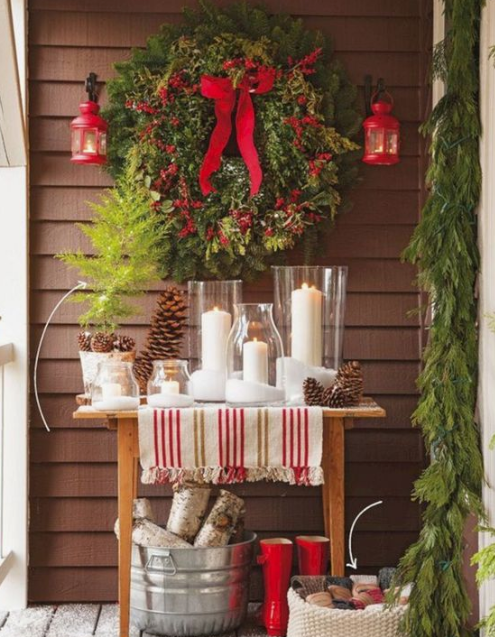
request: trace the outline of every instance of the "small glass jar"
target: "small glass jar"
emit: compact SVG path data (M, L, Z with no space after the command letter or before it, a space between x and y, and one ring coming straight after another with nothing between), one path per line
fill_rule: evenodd
M191 376L192 393L196 401L203 402L223 402L225 398L225 386L227 375L227 341L232 325L235 305L242 302L242 280L228 280L226 281L189 281L188 286L189 312L189 357L193 372Z
M302 384L306 377L317 378L326 388L333 384L338 370L342 363L347 279L348 269L344 266L290 266L286 267L274 267L275 321L281 335L286 354L285 365L287 396L290 403L298 404L303 402Z
M273 319L273 304L237 304L235 308L235 322L229 337L227 348L228 376L226 387L226 403L231 406L273 406L285 404L285 391L284 358L282 341Z
M132 411L138 409L140 402L139 387L133 373L133 364L130 362L125 362L121 361L115 362L104 361L99 364L95 379L92 385L92 406L98 411L106 412L123 411Z
M153 372L148 384L148 406L156 408L179 408L190 407L193 403L193 398L190 394L190 378L188 370L188 364L186 360L172 359L168 360L158 360L153 362Z

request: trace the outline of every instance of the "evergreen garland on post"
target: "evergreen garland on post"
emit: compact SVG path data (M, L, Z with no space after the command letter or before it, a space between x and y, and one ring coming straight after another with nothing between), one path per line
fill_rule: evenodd
M405 254L406 258L420 267L419 284L430 296L433 312L428 345L424 353L424 369L418 382L422 395L413 419L421 427L431 463L415 484L414 497L425 505L422 530L418 541L409 548L400 564L398 578L401 583L414 582L405 628L410 637L464 637L471 633L466 625L471 607L463 579L463 531L466 518L472 512L482 517L481 490L483 471L478 428L474 419L477 382L477 308L475 290L478 262L476 212L481 184L478 144L481 130L478 109L478 61L479 27L483 0L444 0L448 30L445 41L437 47L434 57L434 73L444 81L446 91L422 129L432 137L431 153L432 159L428 174L431 192L423 210L421 221Z

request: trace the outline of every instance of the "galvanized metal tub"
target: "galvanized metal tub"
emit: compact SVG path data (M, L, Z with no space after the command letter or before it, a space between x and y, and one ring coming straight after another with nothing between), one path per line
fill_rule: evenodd
M237 629L245 619L249 595L249 578L256 538L254 533L246 532L244 542L219 548L186 548L164 549L133 546L131 574L131 621L139 630L154 634L178 637L193 637L218 634Z

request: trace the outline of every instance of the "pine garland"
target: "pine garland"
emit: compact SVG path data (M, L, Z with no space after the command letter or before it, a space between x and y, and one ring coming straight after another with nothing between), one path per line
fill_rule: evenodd
M448 30L445 41L437 48L434 57L434 72L445 82L446 92L423 127L425 134L432 136L431 163L427 177L432 190L422 212L422 218L405 253L406 258L420 267L419 284L430 296L433 312L428 345L424 353L424 369L418 381L422 396L412 421L421 427L431 463L415 484L414 498L424 504L423 527L418 541L409 548L400 564L398 578L403 583L414 583L404 626L411 637L464 637L471 634L467 624L471 608L462 574L464 522L471 512L482 517L481 491L483 471L478 428L474 420L477 380L477 308L475 286L479 260L477 241L476 207L480 197L481 179L478 146L481 129L478 108L478 62L479 28L482 0L444 0Z

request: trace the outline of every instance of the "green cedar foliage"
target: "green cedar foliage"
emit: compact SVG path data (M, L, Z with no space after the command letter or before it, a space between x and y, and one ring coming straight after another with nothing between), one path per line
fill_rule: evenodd
M481 178L478 148L480 133L478 101L478 53L481 0L444 0L447 26L446 41L438 48L434 57L434 71L445 83L445 94L436 106L422 130L432 136L431 163L427 177L432 189L422 212L422 217L405 255L409 261L419 265L419 284L430 296L433 309L428 345L424 353L424 369L418 380L421 397L413 419L421 427L426 447L430 453L430 464L415 484L414 497L424 505L423 526L418 541L410 547L401 561L398 576L401 583L414 583L405 623L406 633L412 637L464 637L472 633L467 626L471 606L463 578L463 531L466 518L472 512L482 517L483 509L480 496L483 477L483 470L478 428L474 418L477 382L477 308L475 286L478 267L476 208L480 196Z
M160 235L157 231L148 190L135 188L135 180L125 175L117 181L115 188L102 195L99 203L88 203L95 215L91 224L76 224L90 240L95 254L86 255L80 251L57 255L64 263L79 270L79 275L90 284L91 292L75 294L72 300L86 304L87 308L80 318L81 327L95 326L98 331L113 332L121 321L140 313L140 308L130 301L145 292L155 280L159 280L158 269Z

